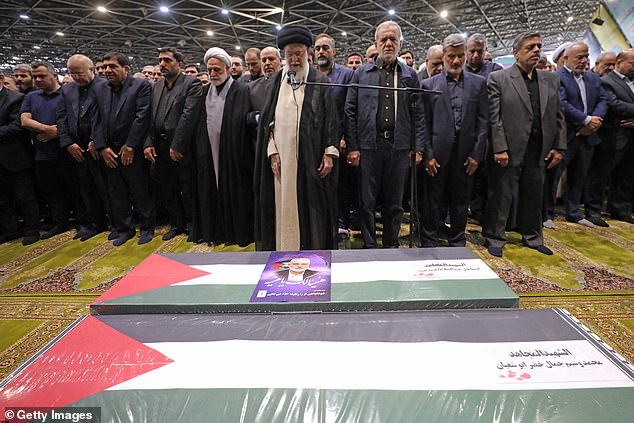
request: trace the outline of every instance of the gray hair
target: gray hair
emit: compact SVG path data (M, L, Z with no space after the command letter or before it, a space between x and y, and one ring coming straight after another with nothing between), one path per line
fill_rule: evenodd
M443 46L439 44L435 45L432 45L427 51L426 59L429 60L431 60L432 56L438 51L440 51L442 54L443 48Z
M81 63L84 67L86 69L94 67L92 60L88 57L84 55L80 54L76 54L71 56L70 56L68 60L67 61L67 67L69 67L71 63L71 62L76 61Z
M30 65L26 64L16 64L14 68L14 72L17 71L24 71L28 73L30 75L32 75L32 70Z
M402 33L401 28L397 22L389 20L383 22L378 25L375 31L375 41L378 41L378 35L379 31L385 27L389 27L392 26L397 28L398 32L398 35L399 41L402 37Z
M564 56L569 56L573 49L580 46L585 46L583 47L588 48L588 46L585 42L581 41L577 41L573 42L565 48L564 52Z
M40 67L45 67L47 70L49 74L54 75L56 74L56 71L54 67L51 63L42 61L38 61L31 64L31 69L33 70Z
M474 33L467 39L467 43L471 42L475 43L479 45L483 45L486 50L487 46L487 40L486 36L480 33Z
M521 48L523 44L527 39L532 38L538 37L541 38L541 34L537 31L526 31L517 35L513 41L512 47L514 52L515 51L519 51Z
M454 33L456 34L451 34L446 37L443 41L443 45L442 43L443 50L445 50L449 47L454 47L465 46L465 37L461 34L460 34Z
M266 46L261 50L260 55L266 50L274 51L277 57L277 58L281 58L281 53L279 49L277 47L273 46Z
M595 62L596 63L602 63L608 55L614 55L615 59L616 57L616 53L611 51L607 51L605 52L601 52L598 56Z

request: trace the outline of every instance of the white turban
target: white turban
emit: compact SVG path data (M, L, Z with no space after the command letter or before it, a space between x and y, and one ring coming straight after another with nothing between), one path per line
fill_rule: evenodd
M570 45L573 43L569 42L565 42L554 50L552 57L553 61L556 62Z
M216 58L224 62L228 68L231 66L231 58L227 52L223 48L213 47L207 50L204 56L204 63L206 64L209 58Z

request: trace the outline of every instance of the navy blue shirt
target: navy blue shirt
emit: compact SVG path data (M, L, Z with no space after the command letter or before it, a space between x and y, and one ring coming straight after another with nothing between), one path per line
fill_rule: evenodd
M45 125L57 125L57 112L63 100L60 89L50 94L46 94L41 89L30 92L25 96L19 113L30 113L33 119L38 122ZM45 142L41 142L36 139L37 133L31 132L31 139L35 148L35 161L56 160L62 158L59 137Z
M464 94L464 78L462 73L461 73L457 82L452 76L446 75L447 81L447 85L450 98L450 102L453 113L455 133L456 135L460 132L462 121L463 100Z
M347 87L333 87L331 89L334 96L337 110L338 121L341 125L341 129L339 133L339 138L342 138L344 126L344 110L347 93ZM333 66L327 75L332 83L343 84L349 84L354 73L351 69L334 63Z

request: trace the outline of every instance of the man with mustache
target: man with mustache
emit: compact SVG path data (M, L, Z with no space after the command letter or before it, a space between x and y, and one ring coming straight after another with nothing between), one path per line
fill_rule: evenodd
M255 174L256 249L265 250L333 249L337 247L336 234L336 173L331 173L339 153L336 147L339 142L335 103L329 87L305 85L301 82L313 82L328 83L327 77L308 65L308 50L313 43L313 35L307 27L299 25L286 25L278 33L277 44L284 52L287 64L275 77L270 97L263 110L258 133Z
M247 117L251 109L249 90L246 83L232 78L230 74L231 58L227 52L220 48L214 47L207 50L204 56L204 62L209 73L210 84L203 87L202 94L203 99L198 108L198 118L197 133L194 139L192 159L193 174L192 185L192 228L189 239L193 241L220 244L235 244L246 246L253 241L253 188L254 136L247 125Z
M525 245L547 255L552 255L552 251L543 245L541 210L545 169L555 167L564 158L562 153L566 148L566 128L559 92L559 77L555 73L534 70L541 54L542 39L538 32L528 31L518 35L513 42L513 52L516 62L512 67L489 74L488 85L493 162L490 171L489 195L483 218L483 231L488 252L493 256L502 257L503 248L506 243L505 230L514 193L517 189L518 208L517 226Z

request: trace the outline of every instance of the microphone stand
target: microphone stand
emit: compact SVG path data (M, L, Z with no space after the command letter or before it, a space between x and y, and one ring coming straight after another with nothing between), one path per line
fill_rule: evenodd
M411 127L410 136L410 149L411 153L409 158L410 170L410 220L409 227L410 231L409 242L409 247L412 248L414 244L414 236L413 223L416 218L418 223L417 191L416 150L415 146L416 142L416 127L415 114L416 106L419 94L430 95L439 95L444 94L440 91L430 90L412 87L387 87L353 83L346 84L299 81L295 80L295 72L293 71L287 73L292 90L298 89L301 85L314 86L358 88L406 92L409 98L410 122Z

